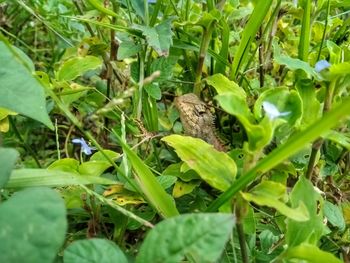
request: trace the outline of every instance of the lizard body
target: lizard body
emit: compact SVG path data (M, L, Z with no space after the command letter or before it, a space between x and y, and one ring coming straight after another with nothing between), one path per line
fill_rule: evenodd
M179 111L181 120L185 133L193 137L199 138L213 145L215 149L221 151L225 151L225 147L217 136L216 131L214 124L214 117L212 113L206 104L202 101L193 93L190 93L180 96L175 99L175 105Z

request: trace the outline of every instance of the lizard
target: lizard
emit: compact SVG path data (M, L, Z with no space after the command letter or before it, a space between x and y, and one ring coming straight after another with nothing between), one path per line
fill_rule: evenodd
M214 122L215 118L207 105L202 101L193 93L189 93L175 98L174 103L180 114L180 118L185 132L185 134L189 135L193 137L199 138L214 146L215 149L219 151L226 151L225 147L221 141L216 134L216 130L214 126Z

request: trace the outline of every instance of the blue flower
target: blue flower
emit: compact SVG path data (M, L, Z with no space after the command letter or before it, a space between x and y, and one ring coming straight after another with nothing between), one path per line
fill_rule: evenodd
M148 0L148 3L152 3L150 4L155 3L158 1L156 0Z
M315 65L315 69L317 72L321 72L321 71L330 67L332 65L326 60L322 60L318 61Z
M266 101L262 103L263 107L264 110L266 114L269 118L271 120L273 120L279 117L286 116L290 114L290 112L279 112L279 111L275 105L269 102Z
M80 144L81 146L81 150L84 154L89 155L93 154L92 153L92 150L96 150L95 149L94 147L90 147L83 138L79 138L81 139L73 139L72 142L76 144Z

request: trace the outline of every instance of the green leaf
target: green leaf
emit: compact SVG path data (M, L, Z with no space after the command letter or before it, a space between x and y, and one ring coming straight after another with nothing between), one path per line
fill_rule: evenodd
M316 96L316 89L314 85L312 80L306 79L302 79L298 81L297 80L296 87L297 89L302 101L302 112L303 112L301 121L302 125L306 126L314 122L314 120L319 118L321 105Z
M59 250L63 244L67 227L65 204L59 194L53 190L45 188L33 188L15 193L12 197L0 205L0 223L1 227L0 236L0 255L2 262L26 262L30 263L47 262L53 262L56 257Z
M302 102L299 95L296 91L292 90L291 91L287 88L275 88L273 89L269 89L261 93L254 106L254 113L256 118L258 119L262 118L263 113L262 112L262 104L266 101L271 103L276 106L279 112L289 112L289 114L281 118L286 120L291 127L301 118L302 114Z
M299 70L303 70L304 72L318 80L322 80L322 79L319 73L317 73L315 69L309 65L310 64L306 62L299 59L289 57L289 56L281 54L281 49L278 45L277 41L274 40L273 42L274 56L274 60L277 64L284 65L288 68L293 71Z
M96 152L91 156L90 161L108 161L104 155L104 154L108 156L111 160L116 161L120 156L120 154L111 150L106 149L102 151L104 152L98 151Z
M83 57L77 57L71 58L64 62L59 69L57 73L57 79L60 81L69 81L74 79L86 72L86 71L96 69L96 68L101 66L102 62L103 61L99 58L94 56L87 56Z
M110 162L106 161L93 161L95 160L91 161L85 162L80 165L78 169L79 173L84 176L86 175L91 176L99 176L107 169L113 165Z
M333 226L338 227L340 231L343 231L345 228L345 222L343 214L339 206L333 204L328 201L325 201L324 210L324 214L328 220Z
M230 92L234 93L239 97L243 99L247 98L246 97L246 94L244 90L235 82L228 79L228 78L221 74L216 74L211 76L210 76L205 79L208 85L213 86L219 95L220 94Z
M110 185L118 183L109 179L96 176L88 176L78 175L74 173L70 173L56 170L34 169L18 169L13 171L7 184L5 188L21 188L25 187L46 186L65 186L85 184L103 184Z
M197 262L215 262L220 257L234 225L234 219L232 215L228 214L221 214L192 214L182 215L165 220L158 224L149 232L141 246L140 251L136 259L136 263L150 262L157 263L179 263L186 255L190 255ZM173 237L176 232L176 238Z
M178 215L179 213L177 209L173 198L167 193L165 191L156 178L152 172L144 162L131 150L129 146L122 141L117 134L114 134L117 138L133 167L136 173L136 179L140 188L150 203L162 216L166 218Z
M169 53L170 46L172 45L172 36L171 25L173 18L168 18L160 23L154 27L145 26L141 25L134 25L133 28L137 29L142 31L142 33L146 38L148 44L161 56L167 56Z
M191 193L194 189L200 185L200 181L196 180L190 181L191 182L186 182L179 180L177 180L174 186L172 194L175 197L173 198L178 198L184 195Z
M249 19L248 23L245 26L239 46L234 58L234 62L232 63L231 74L231 79L235 79L238 73L241 66L244 65L248 53L250 49L250 46L257 32L269 10L272 4L272 0L268 0L264 1L259 1L257 2L252 14Z
M256 178L270 170L288 158L304 148L308 144L316 139L328 130L336 126L344 117L349 115L350 109L350 98L344 98L342 102L337 105L320 119L314 121L314 123L302 131L292 136L283 144L279 146L264 158L258 162L256 166L239 178L227 191L222 194L208 207L207 211L211 212L215 211L250 183L254 181Z
M71 158L65 158L54 161L52 164L51 163L47 169L50 170L57 170L65 172L75 173L78 174L79 162L78 160Z
M75 241L71 244L65 249L63 259L65 263L116 263L114 262L123 263L128 263L127 258L117 245L110 241L106 239L91 238L93 239L79 240Z
M192 169L198 173L200 177L210 185L218 190L225 191L234 181L237 172L237 168L235 163L226 153L215 150L213 146L200 139L187 136L175 135L169 135L161 139L174 148L179 157Z
M272 138L273 134L272 125L266 117L260 124L255 124L256 122L254 117L249 108L245 99L241 95L234 93L230 92L217 95L215 98L219 103L222 108L228 113L236 117L240 121L244 128L248 136L249 150L253 152L260 150L270 142Z
M0 189L4 187L8 181L9 178L12 170L19 155L19 154L15 149L5 148L0 148Z
M309 220L303 222L299 222L288 218L287 224L286 241L289 247L297 246L305 242L316 245L322 235L324 230L323 219L323 200L319 193L316 192L311 182L303 176L301 176L291 192L291 201L292 207L297 207L302 202L304 203L308 211L309 215Z
M299 261L297 262L305 261L305 260L309 263L339 263L343 262L330 253L320 250L317 246L304 243L305 244L300 244L299 246L288 248L286 252L282 254L280 258L288 260L289 259L293 260L294 259Z
M121 42L119 47L117 56L118 60L122 60L126 58L129 58L135 56L138 52L142 50L142 45L140 44L135 44L134 42L130 41L125 41Z
M109 15L113 17L118 17L118 15L116 13L109 9L104 7L100 1L96 0L87 0L91 5L101 12L107 15Z
M153 98L157 100L160 100L161 98L161 89L158 87L160 86L155 83L150 83L152 84L145 85L144 88L148 95Z
M11 46L4 42L0 41L0 61L6 61L6 67L4 63L0 68L0 81L1 85L0 92L0 106L15 112L19 113L43 123L51 129L54 129L47 113L46 107L45 96L43 88L39 81L33 76L31 70L27 64L28 59L23 59L24 53L19 53Z
M266 206L274 208L282 214L291 219L298 221L305 221L309 219L308 212L304 204L301 202L297 208L292 208L288 207L285 203L287 200L286 191L286 187L282 184L270 181L264 181L252 189L249 193L241 193L244 199L262 206Z

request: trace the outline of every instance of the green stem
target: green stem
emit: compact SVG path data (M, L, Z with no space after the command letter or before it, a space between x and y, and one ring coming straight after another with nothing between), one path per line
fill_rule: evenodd
M302 22L301 33L299 45L299 59L300 59L306 62L308 61L309 48L310 42L310 32L311 24L310 20L311 14L311 0L305 0L304 3L303 10L304 10Z
M199 59L198 61L196 73L194 87L194 93L198 96L200 95L201 89L201 82L203 66L205 61L205 59L209 45L212 33L214 29L215 21L208 26L208 28L203 28L203 36L199 52Z
M236 224L237 231L239 242L242 258L242 262L245 263L249 263L249 260L247 248L244 231L243 224L244 223L240 222Z
M330 0L328 0L327 5L327 12L326 16L324 29L323 32L322 39L320 44L319 53L318 51L317 61L321 60L320 59L321 54L323 46L324 40L325 42L325 37L327 29L328 23L328 19L330 11Z
M24 140L19 132L13 119L11 116L8 116L11 126L15 134L18 139L22 144L24 147L29 153L32 157L39 168L43 168L42 167L35 153L32 149Z
M312 145L312 150L310 156L306 173L306 178L311 179L312 177L313 170L316 164L316 158L324 142L324 139L320 138L316 140L315 140ZM323 113L327 113L331 108L333 97L336 81L336 79L331 81L329 85L327 87L325 100L324 102Z

